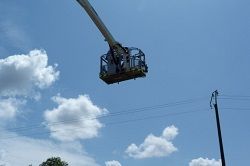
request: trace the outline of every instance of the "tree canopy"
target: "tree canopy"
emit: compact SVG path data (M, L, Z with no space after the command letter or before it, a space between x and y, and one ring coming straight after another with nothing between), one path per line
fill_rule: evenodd
M40 166L68 166L68 163L64 161L62 161L60 157L50 157L52 158L48 158L46 161L39 165Z

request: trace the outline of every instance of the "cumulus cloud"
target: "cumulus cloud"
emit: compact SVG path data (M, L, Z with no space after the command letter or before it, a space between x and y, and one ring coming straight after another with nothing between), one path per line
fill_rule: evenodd
M25 104L25 101L22 101L15 98L6 98L8 99L4 99L0 100L0 119L2 120L6 120L11 119L15 117L18 111L18 109L21 105Z
M171 141L178 135L178 128L172 125L173 126L167 127L165 128L161 136L158 137L151 134L147 136L142 144L138 146L135 144L134 143L129 146L128 147L125 152L126 154L127 152L128 156L138 159L150 158L155 157L162 157L167 156L176 151L177 151L177 149L173 144Z
M109 161L105 162L105 165L108 166L122 166L120 163L120 162L113 160L114 161Z
M1 137L6 136L16 137L12 139L1 139L0 144L0 164L3 165L10 166L8 165L14 166L18 166L22 165L23 166L31 164L34 165L39 165L49 157L58 156L63 160L69 163L69 165L78 166L99 166L94 160L94 159L88 156L85 151L82 150L82 146L78 143L62 144L52 142L54 141L35 139L29 138L17 135L13 133L1 132Z
M97 137L99 129L103 127L103 126L97 118L107 113L107 109L103 109L93 104L88 95L80 95L76 98L69 98L69 99L58 96L53 97L53 101L59 105L57 107L51 110L47 110L44 114L47 126L51 132L51 136L56 139L63 141L72 141L78 139L87 139Z
M189 164L189 166L221 166L221 160L218 160L218 161L214 159L211 159L211 160L207 158L200 158L196 159L193 159Z
M23 55L13 55L8 57L4 59L0 59L0 96L26 96L26 97L32 93L34 93L34 89L42 89L46 88L50 86L58 79L59 75L59 71L56 71L55 66L48 66L48 56L44 50L32 50L27 55L21 54Z

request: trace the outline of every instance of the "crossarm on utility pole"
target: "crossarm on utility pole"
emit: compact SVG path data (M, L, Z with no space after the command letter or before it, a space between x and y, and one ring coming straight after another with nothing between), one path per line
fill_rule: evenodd
M85 10L95 24L102 34L107 42L109 43L110 47L113 47L118 44L114 38L105 25L96 12L92 6L89 2L88 0L77 0L77 1Z

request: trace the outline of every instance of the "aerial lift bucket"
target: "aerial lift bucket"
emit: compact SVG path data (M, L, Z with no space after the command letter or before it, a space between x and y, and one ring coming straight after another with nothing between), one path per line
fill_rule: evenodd
M106 54L102 55L100 59L100 72L99 76L102 80L108 84L118 83L124 81L132 79L140 78L141 77L145 77L147 72L148 72L148 68L145 59L145 55L140 49L136 48L125 48L128 50L128 54L126 55L127 56L121 55L118 63L115 63L110 52L110 51Z

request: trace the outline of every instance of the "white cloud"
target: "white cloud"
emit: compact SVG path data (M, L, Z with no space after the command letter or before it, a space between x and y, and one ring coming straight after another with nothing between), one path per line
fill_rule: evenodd
M54 102L58 103L58 107L51 110L47 110L44 115L47 125L51 132L51 136L56 139L63 141L72 141L78 139L87 139L97 137L99 129L104 126L98 121L97 117L101 116L107 113L107 109L102 109L95 105L93 103L87 95L79 95L78 98L71 98L67 99L59 96L53 97Z
M16 137L15 138L9 139L1 139L0 144L0 164L3 165L19 166L23 165L23 166L31 164L35 165L39 165L49 157L61 157L62 160L67 162L71 165L76 166L99 166L94 160L94 159L88 156L82 149L81 143L62 144L54 143L53 141L45 140L34 139L16 135L12 133L8 133L4 134L1 130L1 137L6 136Z
M2 149L1 151L0 149L0 162L5 156L6 152Z
M108 166L122 166L120 163L120 162L113 160L114 161L109 161L105 162L105 165Z
M0 26L1 36L3 40L0 40L0 43L4 45L5 46L16 48L23 50L28 50L32 44L31 40L21 24L16 24L17 20L14 21L13 18L6 20L4 20L5 18L1 19L5 21L1 21ZM19 11L12 11L14 13ZM6 4L6 8L9 8ZM13 16L8 16L11 17ZM12 9L8 9L10 10Z
M1 120L7 120L15 118L17 114L20 110L20 106L24 105L28 101L26 97L32 98L39 101L40 95L39 90L46 88L50 86L58 79L59 75L59 71L56 71L55 66L48 66L48 56L44 50L31 50L27 55L21 54L23 55L13 55L8 57L4 59L0 59L0 119L0 123L4 121Z
M25 104L25 101L22 101L15 98L10 98L6 99L0 99L0 119L2 120L6 120L11 119L15 117L18 111L18 109L21 105Z
M2 149L0 149L0 166L9 166L9 163L5 161L4 160L4 159L6 155L6 151Z
M167 140L173 140L178 134L178 130L175 126L171 125L173 126L167 127L163 130L162 137L163 137Z
M214 159L211 159L211 160L207 158L206 159L204 158L199 158L197 159L193 159L189 164L189 166L221 166L221 160L218 160L218 161Z
M10 56L4 59L0 59L0 96L28 96L35 92L33 91L36 89L42 89L46 88L50 86L58 79L59 75L59 71L56 71L55 66L48 66L48 56L44 50L32 50L26 55L16 55Z
M132 144L126 149L125 153L129 154L127 155L129 156L138 159L148 158L157 157L162 157L167 156L176 151L177 151L177 149L173 144L171 141L178 135L178 128L175 127L175 126L171 126L165 128L161 136L158 137L151 134L147 136L142 144L138 146L136 144Z

